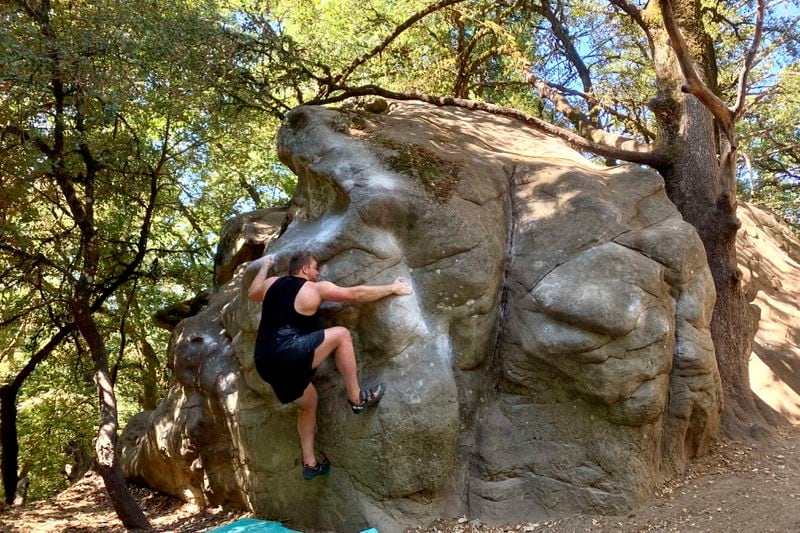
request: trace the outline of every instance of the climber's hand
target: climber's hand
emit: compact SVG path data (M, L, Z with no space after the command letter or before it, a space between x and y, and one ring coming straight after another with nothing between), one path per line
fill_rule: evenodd
M410 295L413 291L408 281L403 278L398 277L393 283L392 286L391 285L393 294L398 295Z

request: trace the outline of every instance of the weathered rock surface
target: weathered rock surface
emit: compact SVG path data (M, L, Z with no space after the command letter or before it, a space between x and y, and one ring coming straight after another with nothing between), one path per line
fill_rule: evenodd
M278 236L286 219L287 208L279 207L258 210L234 216L227 220L223 226L215 259L214 282L216 289L231 280L237 267L243 263L255 260L262 256L266 246L270 241Z
M700 239L668 200L658 174L635 166L604 168L592 164L558 140L524 128L510 119L420 104L392 103L387 114L308 107L289 113L279 135L280 158L299 176L284 232L267 246L282 270L291 251L311 248L324 262L322 277L341 284L385 283L400 275L412 281L415 294L358 306L327 305L325 319L353 330L363 381L385 380L389 390L378 408L358 418L349 413L341 380L332 364L323 365L314 380L321 395L317 444L334 465L330 475L308 483L301 480L295 406L281 406L255 372L252 354L260 309L245 296L258 262L243 266L212 297L207 310L176 328L170 348L178 382L156 412L144 413L126 430L122 455L126 473L162 490L206 503L231 501L303 529L358 530L372 524L389 533L433 518L465 515L496 523L575 513L620 513L642 504L658 481L679 471L691 456L702 453L719 424L721 391L709 330L715 293Z
M779 222L772 213L751 205L740 205L738 214L743 224L737 238L739 266L744 274L744 285L754 299L753 303L760 308L760 322L750 360L749 370L751 387L767 406L765 414L770 418L777 415L780 422L800 423L800 317L800 255L800 242L783 223Z

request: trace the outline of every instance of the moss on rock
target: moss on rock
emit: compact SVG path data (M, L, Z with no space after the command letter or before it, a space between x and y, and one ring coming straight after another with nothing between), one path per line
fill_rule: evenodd
M439 203L445 203L451 196L460 179L459 174L460 166L436 154L432 151L422 146L415 144L405 144L383 137L374 137L371 141L389 150L382 157L391 170L405 175L419 182L427 192Z

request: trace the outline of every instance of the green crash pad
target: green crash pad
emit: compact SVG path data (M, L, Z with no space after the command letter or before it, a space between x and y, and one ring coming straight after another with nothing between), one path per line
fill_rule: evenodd
M240 520L219 528L208 531L211 533L303 533L298 531L285 528L280 522L266 521L254 518L249 518Z

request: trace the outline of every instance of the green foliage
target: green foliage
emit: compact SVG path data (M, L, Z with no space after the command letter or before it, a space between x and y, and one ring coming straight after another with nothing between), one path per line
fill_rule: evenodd
M91 454L93 438L96 434L97 414L96 401L93 383L85 377L76 379L71 370L68 357L66 361L54 356L40 367L28 382L19 401L18 427L20 438L20 465L28 465L30 483L28 495L29 500L45 498L66 487L68 482L63 472L65 465L71 463L65 449L69 443L76 442Z
M782 71L774 90L741 127L744 144L743 153L747 155L751 166L740 171L740 187L745 199L768 208L782 216L800 236L800 125L797 120L800 115L800 64L795 63Z
M143 0L127 2L52 2L46 18L14 2L0 6L0 185L5 190L0 203L0 305L0 385L10 383L57 329L71 320L70 302L83 246L74 209L68 205L56 176L59 171L72 177L78 198L88 193L88 172L94 172L94 224L99 240L99 268L93 280L95 296L113 290L95 315L117 378L121 423L166 389L170 379L165 366L167 333L152 326L154 311L210 287L217 232L233 211L284 202L294 185L277 164L272 144L278 122L231 99L238 80L231 65L240 42L229 30L216 3L199 1L172 2L168 10ZM96 428L96 396L91 379L93 366L82 340L75 338L62 346L26 380L19 397L20 464L31 465L31 497L43 497L63 486L64 443L77 440L89 451ZM142 252L143 236L147 238L144 256L129 282L114 289L113 282ZM59 107L55 79L63 85L63 107ZM148 205L153 209L152 224L146 227ZM89 152L96 168L86 161Z

